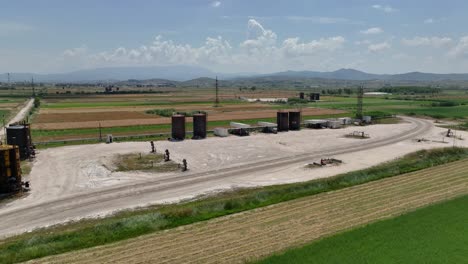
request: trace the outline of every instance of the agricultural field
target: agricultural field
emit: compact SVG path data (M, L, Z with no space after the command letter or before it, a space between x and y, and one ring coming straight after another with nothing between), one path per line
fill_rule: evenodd
M10 97L6 96L2 97L0 93L0 123L2 119L4 122L8 122L11 117L18 111L20 110L24 103L25 103L26 99L25 97Z
M312 241L352 228L361 226L368 223L397 216L412 210L443 201L463 196L468 194L466 171L468 167L468 161L464 159L451 163L400 175L321 194L301 198L244 213L156 233L100 247L37 260L31 263L79 263L109 261L115 263L127 263L133 260L143 262L158 259L158 263L200 263L239 262L257 259L296 246L304 245ZM151 214L141 219L154 221L153 227L168 224L162 214ZM197 212L182 205L171 217L183 219ZM441 223L456 223L454 230L463 223L462 214L454 218ZM224 206L225 210L234 210L241 205L232 200ZM125 232L131 232L138 222L126 220L125 224L130 224ZM199 202L193 202L205 211L208 204L204 205ZM32 253L47 249L38 245ZM359 173L348 177L355 180L357 175L364 175ZM441 157L445 155L440 152L433 157ZM419 224L436 221L436 219L421 223L419 216ZM105 232L104 227L100 227L100 232ZM58 243L59 237L51 240ZM445 212L455 211L445 208ZM133 232L138 232L143 230L137 229ZM271 192L281 194L274 190ZM297 191L302 189L298 186Z
M115 136L139 136L170 132L170 118L168 113L173 111L188 113L199 111L205 112L209 115L208 130L218 127L228 127L231 120L255 125L257 121L275 121L277 110L300 109L304 119L354 116L356 109L356 95L322 95L321 101L313 102L296 102L292 104L250 102L240 99L273 98L297 98L300 90L256 89L258 90L226 88L220 90L220 106L214 107L214 89L198 88L156 88L157 90L145 88L140 93L128 94L105 94L95 88L79 88L67 87L65 91L60 88L44 88L41 110L33 119L33 137L36 142L54 141L76 139L97 139L101 135L111 134ZM364 113L375 117L399 114L428 117L440 119L456 119L463 123L468 115L468 94L463 90L447 90L437 94L399 94L380 96L366 96L364 100ZM192 131L191 118L187 118L187 130ZM119 92L132 92L129 87ZM155 135L152 139L159 139Z
M214 95L212 90L198 90L189 94L187 90L171 88L155 94L119 94L59 95L49 94L43 97L43 102L40 110L33 120L33 137L36 142L44 141L83 138L98 138L100 126L102 134L111 134L118 136L161 133L170 131L170 118L167 114L163 116L155 113L176 111L181 112L191 112L202 111L207 113L209 117L208 129L221 126L229 126L229 121L238 121L253 124L260 120L275 121L277 109L296 109L296 106L253 102L249 102L239 99L239 97L252 98L282 98L295 97L297 92L292 90L279 91L281 90L241 91L234 89L223 89L220 98L221 102L220 106L214 106ZM337 117L347 115L346 111L334 109L320 109L312 107L306 107L301 110L305 117ZM191 119L187 118L187 130L191 130Z
M262 264L289 263L408 263L464 263L468 258L466 247L468 240L466 225L468 221L468 212L466 208L468 201L468 195L463 197L431 206L391 219L371 224L367 226L344 233L332 236L297 249L290 249L280 255L272 256L256 263Z

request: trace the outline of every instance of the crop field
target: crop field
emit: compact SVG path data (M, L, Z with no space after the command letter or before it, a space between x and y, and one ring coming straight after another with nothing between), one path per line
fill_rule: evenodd
M20 109L20 108L26 100L26 98L16 97L1 97L1 94L0 97L0 118L2 118L5 122L9 120L9 116L10 118L16 111Z
M160 263L236 263L255 260L292 247L301 246L318 239L372 222L397 216L415 209L468 194L468 178L466 174L468 167L468 160L464 159L453 163L409 173L348 188L298 199L243 213L156 233L117 243L38 260L32 263L87 263L91 262L122 263L146 262L156 260Z
M468 221L468 212L466 208L468 201L468 195L463 197L431 206L391 219L371 224L367 226L327 238L297 249L288 250L283 254L270 257L258 262L262 264L289 263L402 263L464 263L468 258L466 247L468 243L468 232L466 228Z
M159 88L151 93L143 94L101 94L94 88L90 90L75 88L66 88L72 93L67 93L58 88L48 88L47 93L43 96L41 108L33 121L33 137L36 142L76 139L98 138L100 134L112 134L116 136L131 136L170 132L170 117L150 113L161 111L175 111L186 112L203 111L207 113L209 117L208 128L221 127L228 127L230 121L235 121L254 124L258 121L275 121L276 111L280 109L300 109L303 113L303 119L353 116L356 109L356 95L346 96L326 95L321 97L321 101L295 104L288 104L249 102L238 98L285 98L298 97L298 91L273 89L245 90L230 88L223 88L220 92L221 106L214 107L214 94L212 89L200 88ZM445 91L439 94L429 95L404 95L366 96L364 100L364 114L400 114L432 117L436 118L465 119L468 115L468 94L463 91ZM191 118L187 118L187 131L191 130ZM440 106L441 102L451 102L451 106Z

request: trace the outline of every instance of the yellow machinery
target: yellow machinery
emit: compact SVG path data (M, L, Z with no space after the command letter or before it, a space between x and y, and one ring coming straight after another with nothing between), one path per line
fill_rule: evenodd
M20 163L20 154L18 146L6 145L0 145L0 194L10 193L17 192L22 190L22 183Z

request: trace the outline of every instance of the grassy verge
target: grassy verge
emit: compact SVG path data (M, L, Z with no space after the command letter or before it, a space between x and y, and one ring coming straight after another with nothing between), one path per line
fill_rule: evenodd
M301 183L264 187L265 188L242 189L179 204L156 206L134 211L126 211L104 219L92 219L36 231L7 239L0 242L0 263L13 263L95 246L122 240L162 230L206 220L221 216L274 204L298 198L347 187L443 164L462 159L468 158L468 149L451 148L421 151L408 155L400 159L367 169L340 175L330 178Z
M303 247L289 250L280 255L272 256L256 263L264 264L287 263L386 263L465 263L468 258L468 251L466 247L468 243L468 231L466 227L468 220L468 211L465 207L468 203L468 195L449 201L434 205L391 219L378 222L350 231L332 236L312 243Z

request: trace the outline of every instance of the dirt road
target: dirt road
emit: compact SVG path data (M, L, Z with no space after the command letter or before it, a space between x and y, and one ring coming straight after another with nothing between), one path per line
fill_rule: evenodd
M33 191L26 197L7 204L0 207L0 236L7 236L37 228L72 220L108 214L122 209L189 198L205 193L239 187L257 186L302 181L335 175L342 172L368 167L417 149L433 147L438 145L419 145L409 140L425 134L434 128L430 121L411 118L405 118L407 123L396 126L381 125L366 127L366 131L371 131L374 138L367 141L347 139L342 136L348 130L306 130L275 135L257 135L245 138L232 137L227 139L217 138L200 141L170 142L158 142L157 147L160 151L167 147L175 151L173 157L176 161L188 155L190 172L182 173L155 175L148 173L115 173L110 171L101 163L117 154L139 151L149 148L146 143L138 143L104 144L67 147L42 151L30 174ZM304 169L304 163L326 157L346 157L347 163L335 168L309 171ZM366 159L358 157L366 155Z
M288 248L302 245L306 243L337 232L378 220L398 215L423 206L468 194L468 159L458 162L348 188L304 198L238 214L144 236L134 239L62 255L49 257L31 263L181 263L242 263L247 260L257 259Z
M7 126L11 124L19 122L25 119L34 105L34 99L31 98L26 102L21 110L5 125ZM3 126L1 126L0 135L0 140L4 140L3 139L5 135L5 130Z

